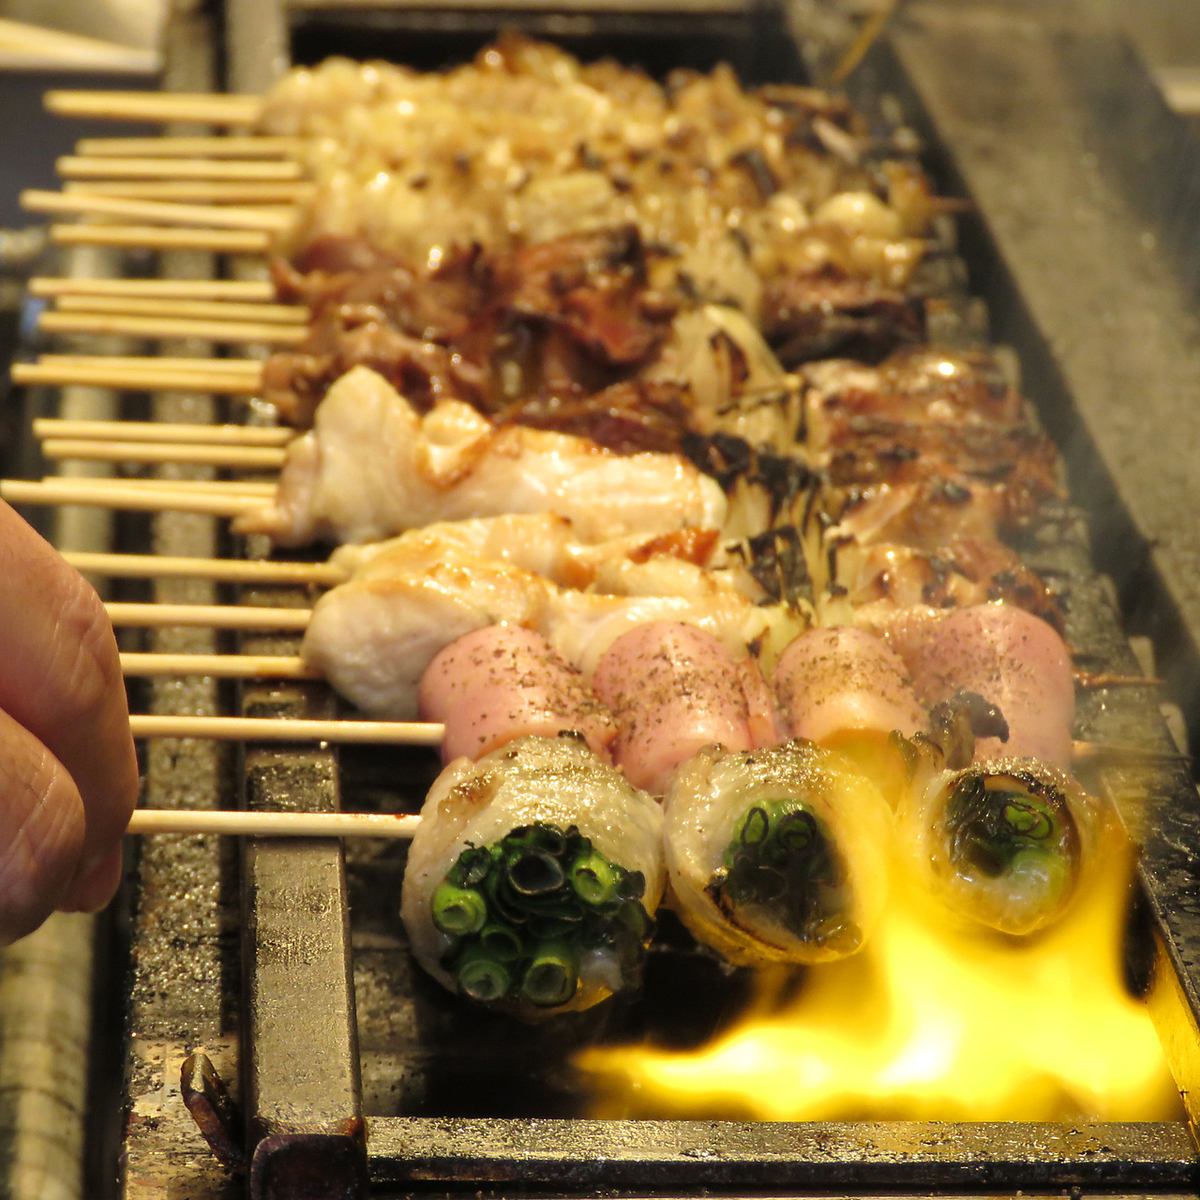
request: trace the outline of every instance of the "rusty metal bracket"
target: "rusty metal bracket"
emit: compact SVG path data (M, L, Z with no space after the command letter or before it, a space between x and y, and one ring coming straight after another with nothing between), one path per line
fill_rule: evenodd
M181 1068L181 1091L183 1102L216 1158L231 1172L240 1174L246 1170L246 1163L241 1114L208 1056L196 1051L185 1059Z

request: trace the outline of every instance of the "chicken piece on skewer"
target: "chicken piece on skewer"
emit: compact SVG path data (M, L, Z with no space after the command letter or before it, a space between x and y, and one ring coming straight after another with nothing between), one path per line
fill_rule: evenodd
M915 612L908 621L897 621L890 627L889 640L908 666L919 700L930 707L962 691L977 693L1002 712L1009 728L1007 742L982 737L974 747L977 761L1000 755L1034 758L1064 770L1071 768L1075 694L1070 654L1060 635L1049 624L1018 608L988 603L937 616Z
M435 654L455 639L486 626L502 623L519 625L541 633L561 657L590 677L602 655L619 636L635 626L658 620L681 621L709 631L738 655L753 641L779 646L801 627L804 619L792 610L752 603L734 590L722 591L707 587L695 595L614 595L562 589L540 576L507 563L462 553L450 554L406 572L356 578L329 591L316 603L300 650L305 662L320 671L337 691L367 713L401 719L415 716L418 681Z
M896 810L896 839L919 887L959 917L1020 936L1050 924L1065 911L1094 852L1100 808L1058 765L1034 758L1038 722L1060 731L1065 719L1068 753L1074 692L1065 703L1057 657L1051 652L1044 696L1025 669L1047 652L1047 628L1025 613L988 607L986 614L969 609L934 624L921 644L924 698L935 706L928 720L932 733L912 735L927 722L901 660L873 635L854 629L808 630L781 657L774 681L793 732L844 750L873 779ZM995 620L1012 642L1014 624L1028 633L1025 659L997 656ZM989 699L965 690L988 683ZM1024 757L995 758L997 745ZM1010 737L1006 714L1012 712L1016 732Z
M340 542L377 540L434 521L516 512L553 512L572 520L583 540L595 541L634 533L657 534L688 527L721 528L727 503L718 486L681 459L662 454L612 455L583 439L530 429L495 428L466 404L446 401L423 418L386 381L367 368L356 368L338 380L318 410L315 428L291 444L274 503L236 521L238 531L267 533L280 544L294 545L320 539Z
M990 758L963 765L971 755L970 737L965 746L954 746L954 734L940 740L936 731L932 738L919 738L907 743L908 773L896 816L900 850L917 885L956 918L1022 937L1054 923L1069 907L1085 874L1093 868L1108 816L1102 804L1059 767L1028 757ZM961 694L955 702L988 709L977 695Z
M540 634L519 626L493 625L470 633L449 644L435 656L419 680L419 711L422 719L439 722L445 727L441 750L445 764L463 756L476 759L519 737L530 735L548 736L577 731L602 761L610 761L609 748L619 731L613 715L589 688L579 672L563 661Z
M587 1008L613 994L638 988L645 946L664 884L661 813L657 804L593 754L579 737L522 737L474 762L464 758L451 763L436 780L422 808L420 826L410 846L401 899L401 913L414 955L423 968L446 987L474 1000L531 1019Z
M884 635L892 620L904 620L911 609L944 611L998 601L1027 610L1061 631L1064 617L1060 597L1019 558L1015 551L998 541L959 537L928 551L887 541L864 545L850 540L832 545L828 552L830 582L838 594L821 598L821 606L832 617Z
M614 760L635 785L654 794L664 794L676 767L706 745L718 743L729 750L743 750L780 741L773 701L753 658L735 659L716 637L696 627L662 620L637 627L616 639L600 660L592 680L595 693L611 710L620 730L613 745Z
M894 734L909 738L926 727L926 710L918 701L905 664L883 640L872 633L852 627L813 628L797 636L781 654L771 680L789 734L846 753L872 780L893 806L897 801L895 781L904 766Z
M1026 419L1022 397L1010 386L994 360L985 354L943 351L929 345L899 351L874 368L854 361L833 359L808 365L803 369L807 423L812 444L820 449L831 445L849 422L862 417L913 424L944 423L959 426L974 424L1008 427L1021 425Z
M794 741L774 748L735 752L709 746L678 769L665 801L666 858L674 907L693 934L735 964L816 963L851 955L867 941L887 899L893 816L875 786L846 757L806 741Z
M605 64L584 65L554 47L506 36L468 65L433 76L376 65L358 68L336 61L286 77L265 100L262 128L309 135L304 159L319 188L308 206L301 241L355 236L419 261L459 245L505 246L543 241L563 233L635 223L648 243L667 248L660 275L706 299L755 305L758 284L748 276L784 277L830 270L870 277L889 287L903 286L922 256L932 206L924 178L908 163L880 161L867 129L839 102L804 89L774 88L747 94L727 68L675 79L668 90L639 73Z
M594 543L581 541L571 520L551 513L507 514L435 523L380 542L348 544L335 549L328 561L349 579L384 578L464 554L507 564L531 572L561 586L629 594L658 594L736 590L754 600L762 599L762 592L740 561L727 555L715 530L683 529L656 536L633 535Z

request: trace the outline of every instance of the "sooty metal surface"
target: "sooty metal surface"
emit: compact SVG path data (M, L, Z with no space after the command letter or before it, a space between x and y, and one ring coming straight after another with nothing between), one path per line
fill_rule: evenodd
M1197 1180L1194 1146L1183 1125L1158 1123L1079 1125L1006 1123L952 1124L895 1122L761 1123L682 1121L531 1121L527 1122L413 1120L371 1123L372 1173L378 1184L408 1189L428 1180L448 1180L463 1188L519 1181L522 1186L573 1189L669 1187L731 1189L749 1186L765 1188L954 1188L982 1190L1127 1186L1133 1182L1150 1190L1195 1187Z

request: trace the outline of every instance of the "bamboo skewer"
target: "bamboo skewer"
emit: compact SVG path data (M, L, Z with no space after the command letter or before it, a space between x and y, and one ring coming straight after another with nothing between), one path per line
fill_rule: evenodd
M140 492L155 493L169 500L179 495L196 494L271 499L277 491L275 483L240 480L181 480L157 478L45 476L43 482L61 483L67 488L105 489L110 488L134 489Z
M80 480L74 485L60 479L38 481L16 480L0 480L0 497L13 504L63 505L72 504L138 511L174 511L231 517L262 508L263 499L250 495L228 495L172 489L138 487L131 481L115 481L107 486L100 480Z
M164 737L263 742L325 742L333 744L439 746L444 736L444 726L434 723L361 720L320 720L139 714L129 717L133 737Z
M262 107L260 96L204 93L169 93L73 90L52 90L45 93L44 104L47 111L60 115L106 120L124 120L161 123L190 122L217 125L251 125L257 120Z
M56 309L61 312L100 312L139 316L168 317L197 320L228 320L301 325L309 320L310 312L305 306L287 304L163 297L64 295L56 298Z
M32 424L33 434L38 440L63 439L83 439L91 441L113 441L176 444L195 444L248 447L283 447L296 436L293 430L277 426L263 427L232 425L175 424L168 423L89 420L71 420L56 418L35 418Z
M253 159L284 158L299 154L305 149L307 138L262 135L220 136L107 137L81 139L74 149L79 156L128 158L133 157L200 157L214 159L248 158Z
M200 180L191 182L159 181L140 182L136 181L67 182L62 190L69 194L123 197L129 199L140 199L202 204L271 205L291 205L307 199L313 194L314 184L303 182L229 182Z
M225 559L196 557L65 551L63 555L67 562L83 573L115 577L143 579L174 578L197 578L229 583L288 584L332 586L345 581L348 572L332 564L294 561Z
M202 605L108 602L105 609L113 626L150 628L181 627L243 630L247 631L274 630L290 632L304 631L311 617L310 609L240 605Z
M20 193L20 203L26 211L119 217L156 223L186 226L203 225L213 229L222 229L282 233L290 227L294 219L292 213L216 206L193 205L63 193L39 189L27 189Z
M181 834L202 834L275 837L368 837L408 840L413 837L420 823L420 817L414 814L336 813L138 809L133 813L126 831L128 835Z
M152 355L135 356L60 354L43 354L37 360L40 365L74 366L112 366L124 370L137 371L144 374L162 371L173 374L210 372L256 380L261 377L262 365L258 360L203 357L160 356Z
M195 300L252 302L273 302L276 295L275 287L268 281L161 279L127 279L48 277L31 277L28 286L30 294L37 297L79 296L133 298L173 298Z
M39 328L48 333L79 333L150 338L193 338L222 343L263 343L286 346L297 345L308 336L308 327L267 322L253 322L198 320L169 317L159 318L113 313L61 312L43 312L38 319Z
M302 164L289 160L237 160L193 158L99 157L68 155L59 158L56 163L57 174L66 179L152 179L234 181L300 181L304 175Z
M216 369L208 370L150 370L97 363L64 364L52 363L14 364L11 374L13 382L19 385L83 385L133 391L149 391L166 390L204 392L229 395L252 395L259 390L259 377L250 378L243 374Z
M56 224L50 226L50 239L56 245L82 245L151 250L196 250L217 253L263 255L271 249L271 239L267 233L256 231L210 228L174 228L149 225L115 225L99 223Z
M122 670L127 677L151 677L201 675L216 678L257 679L320 680L323 676L320 671L310 666L297 656L192 654L121 653L120 658Z
M179 445L132 441L128 442L62 439L47 439L41 446L42 455L53 461L70 460L134 463L141 464L186 464L215 466L230 469L278 469L285 463L286 452L283 448L188 444Z

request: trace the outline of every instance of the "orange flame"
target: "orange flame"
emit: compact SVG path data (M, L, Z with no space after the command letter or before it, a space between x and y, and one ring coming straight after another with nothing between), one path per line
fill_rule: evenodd
M1023 941L949 927L911 897L897 896L865 951L851 959L810 971L799 996L781 1008L772 1002L784 981L780 972L762 972L754 1004L737 1027L697 1051L683 1053L640 1046L590 1048L576 1059L595 1091L598 1116L744 1117L765 1120L890 1119L951 1120L1168 1120L1181 1116L1180 1101L1145 1007L1128 995L1123 982L1121 947L1132 855L1109 849L1104 862L1064 920L1046 933Z

